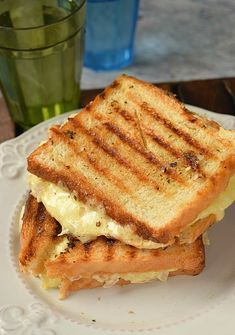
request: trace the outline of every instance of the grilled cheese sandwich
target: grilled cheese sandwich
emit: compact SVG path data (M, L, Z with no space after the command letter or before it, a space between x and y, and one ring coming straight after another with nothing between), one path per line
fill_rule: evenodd
M155 279L165 279L169 276L184 274L193 275L200 273L204 266L205 258L202 237L206 243L205 231L215 222L222 219L226 208L235 200L235 132L224 129L214 122L190 112L171 95L151 85L131 77L123 75L116 80L79 113L71 117L61 125L50 128L48 140L40 145L28 158L29 184L31 191L24 212L21 239L20 265L22 270L41 277L44 287L58 287L62 298L67 296L71 291L88 288L146 282Z

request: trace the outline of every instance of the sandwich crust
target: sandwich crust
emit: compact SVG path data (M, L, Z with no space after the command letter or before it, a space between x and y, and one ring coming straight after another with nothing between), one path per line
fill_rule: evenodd
M42 273L44 269L44 264L45 260L49 257L52 251L55 247L57 243L61 242L61 237L57 236L61 231L61 227L59 223L53 218L49 214L45 209L42 203L38 203L34 197L30 193L27 199L23 216L22 221L21 233L20 237L21 241L21 246L19 256L19 261L20 267L23 272L27 272L30 270L35 275Z
M60 127L51 127L49 140L33 152L28 159L28 170L39 177L54 183L62 183L83 202L102 207L108 215L120 225L129 225L134 233L148 240L164 244L171 243L187 225L194 221L199 213L209 206L226 187L235 170L235 132L223 129L215 122L189 112L182 104L169 94L152 85L125 75L119 78L81 112Z

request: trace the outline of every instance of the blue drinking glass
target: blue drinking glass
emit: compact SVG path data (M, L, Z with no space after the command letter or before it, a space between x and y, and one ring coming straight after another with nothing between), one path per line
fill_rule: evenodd
M133 48L135 31L139 5L139 0L88 0L87 3L86 44L85 42L85 57L84 62L85 66L95 70L112 70L127 66L132 63L133 57Z

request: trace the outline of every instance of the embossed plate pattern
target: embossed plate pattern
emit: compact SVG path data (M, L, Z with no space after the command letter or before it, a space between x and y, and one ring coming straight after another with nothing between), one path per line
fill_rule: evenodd
M73 295L64 301L58 301L57 296L57 291L42 291L39 280L25 276L19 272L17 261L17 255L19 248L19 235L18 220L21 207L27 194L26 181L26 157L45 137L49 125L56 122L61 122L66 118L66 114L40 124L17 138L6 142L0 145L0 300L0 334L38 334L42 335L61 334L116 334L131 333L171 335L175 334L186 335L206 334L213 331L213 335L221 334L232 335L235 331L235 231L235 225L233 221L235 214L235 205L231 206L226 212L225 220L211 229L210 234L211 246L206 249L207 266L203 273L196 277L180 277L171 279L166 283L155 282L143 285L132 285L122 288L86 290ZM235 129L235 118L231 116L212 113L193 106L187 106L190 110L206 115L220 123L226 128Z

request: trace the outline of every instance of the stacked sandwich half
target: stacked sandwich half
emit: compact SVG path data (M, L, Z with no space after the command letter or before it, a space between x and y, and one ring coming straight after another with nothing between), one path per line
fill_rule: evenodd
M37 148L28 158L28 164L30 193L25 208L21 233L21 248L19 257L21 269L42 278L44 287L59 287L61 298L67 297L68 293L82 288L107 287L117 284L142 283L157 279L164 280L169 276L184 274L195 275L202 271L205 261L204 248L202 236L213 223L223 218L224 211L235 199L235 132L222 129L217 123L190 112L173 97L160 89L131 77L123 75L116 80L79 113L70 117L63 125L50 127L48 140Z

